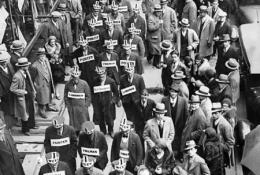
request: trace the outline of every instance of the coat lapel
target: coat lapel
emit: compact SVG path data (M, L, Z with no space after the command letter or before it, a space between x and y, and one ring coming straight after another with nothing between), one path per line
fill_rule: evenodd
M204 22L202 30L203 31L209 22L209 18L210 17L206 16L205 22Z
M159 127L155 118L154 117L152 125L154 129L156 135L160 138L160 136Z

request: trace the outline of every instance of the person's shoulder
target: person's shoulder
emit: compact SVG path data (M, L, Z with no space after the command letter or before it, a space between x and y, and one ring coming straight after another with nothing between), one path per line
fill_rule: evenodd
M93 175L103 175L103 171L95 167L93 167Z
M197 154L196 154L194 158L194 162L205 164L205 160Z

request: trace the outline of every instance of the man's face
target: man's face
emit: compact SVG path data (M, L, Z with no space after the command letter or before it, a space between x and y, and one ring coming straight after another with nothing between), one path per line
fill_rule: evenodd
M192 111L197 109L198 107L199 109L199 103L191 103L190 106L190 108Z
M182 31L184 31L184 32L188 30L188 27L186 26L181 26Z
M98 16L99 11L95 10L93 13L93 16L96 16L94 17Z
M226 85L222 83L217 84L219 85L219 89L223 89Z
M207 13L203 11L201 12L200 13L200 17L202 18L206 16L207 14Z
M219 19L218 20L222 22L225 22L226 21L226 17L219 17Z
M165 113L161 113L155 112L155 115L158 120L161 120L163 118L164 114Z
M196 155L197 149L195 148L190 148L192 149L186 150L186 154L191 158L194 157L195 153Z
M139 12L138 11L134 11L133 16L135 18L137 18Z
M212 6L214 9L218 8L218 4L219 6L218 2L214 2L213 1Z
M54 22L57 22L59 18L60 17L54 17L52 18Z
M113 24L110 24L107 26L109 31L112 31L114 27Z
M30 66L25 66L21 68L22 70L27 71L28 71L29 67Z
M88 51L88 45L83 45L82 47L84 51Z
M156 153L159 154L163 151L162 148L161 148L157 146L155 148Z
M162 12L158 11L156 13L155 11L155 16L160 18L162 16Z
M132 72L127 72L128 79L129 77L131 79L133 77L134 71L130 71Z
M147 97L143 96L141 96L141 101L142 103L146 103L147 101Z
M44 61L46 57L44 54L40 54L42 55L39 55L39 59L42 61Z
M118 16L119 13L118 10L112 10L112 15L114 16Z
M106 78L106 73L102 74L100 74L99 77L101 81L104 81Z
M217 120L220 116L220 112L216 112L212 113L213 120Z
M170 90L169 94L170 92L170 97L174 99L177 97L178 93L178 92L174 90Z
M125 50L126 54L126 55L130 55L131 53L131 49L127 49Z
M72 80L76 83L79 81L79 77L76 77L72 76Z
M54 40L50 40L49 44L51 45L49 46L53 46L51 47L55 46L56 41Z
M207 98L204 96L199 96L200 100L201 101Z

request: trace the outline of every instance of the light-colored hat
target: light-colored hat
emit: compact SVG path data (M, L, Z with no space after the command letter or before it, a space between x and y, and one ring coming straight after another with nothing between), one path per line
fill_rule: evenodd
M97 160L93 157L85 155L83 155L82 160L82 166L86 168L89 168L93 166L96 161Z
M191 103L200 103L201 102L199 96L197 95L192 95L191 98L192 99L188 102Z
M0 130L4 128L5 128L6 125L0 117Z
M106 73L106 67L104 67L96 66L96 69L95 70L98 75L102 75Z
M17 50L25 48L24 47L24 45L22 41L18 40L14 40L12 43L12 45L10 47L11 50Z
M36 53L36 55L46 55L47 54L45 48L41 47L39 47Z
M55 18L55 17L58 18L62 16L62 14L61 13L57 11L53 11L51 14L51 16Z
M165 105L162 103L157 103L155 108L153 108L153 110L155 113L159 113L163 114L167 112L167 110L165 110Z
M22 57L18 59L18 61L15 65L18 67L25 67L30 65L31 63L27 61L29 60L25 57Z
M85 133L89 135L93 133L95 129L95 124L91 121L87 121L83 123L81 127L81 130L85 132Z
M172 85L170 87L169 91L173 91L178 92L180 91L180 85L176 83L172 83Z
M220 11L218 15L220 17L226 17L227 15L227 13L223 11Z
M190 26L189 21L187 18L182 18L182 20L178 23L182 26L183 26L187 27Z
M71 72L71 76L75 77L79 77L81 75L81 71L79 70L79 66L74 66Z
M126 164L125 159L121 158L118 160L116 160L112 162L112 164L115 170L118 171L124 171L126 167Z
M99 6L99 1L96 1L94 5L93 3L93 8L95 11L99 11L101 8L100 4Z
M202 86L199 88L200 89L196 91L195 94L201 96L210 97L211 95L209 92L209 88L206 86Z
M51 35L51 37L50 35L48 39L51 40L57 40L56 36Z
M160 4L156 4L154 7L154 12L162 12L162 8Z
M160 48L163 50L171 50L173 46L173 45L170 40L162 40L164 41L160 42Z
M222 105L220 102L215 102L217 103L212 103L212 113L219 112L223 110Z
M46 154L46 159L47 163L52 164L57 164L59 160L60 156L61 155L57 152L50 152Z
M107 0L98 0L100 1L98 2L103 4L107 3Z
M57 129L62 127L64 123L64 117L57 117L59 116L55 117L52 119L52 123L55 129L56 128Z
M186 77L183 72L184 71L174 71L176 72L172 75L171 76L172 79L178 80L182 79Z
M167 4L169 2L166 0L160 0L160 4Z
M10 54L8 52L4 51L0 51L0 63L3 62L5 62L11 58Z
M122 45L125 50L130 50L131 48L131 44L126 40L125 39L123 44L124 45Z
M239 68L239 64L236 59L232 58L229 58L229 60L225 62L225 66L228 68L232 70L237 70Z
M200 9L200 12L209 12L207 10L207 6L203 5L201 5L199 9Z
M223 74L220 74L218 79L216 79L216 82L224 84L229 84L230 82L227 75Z
M196 147L197 146L194 140L188 140L190 141L186 141L184 150L188 150Z

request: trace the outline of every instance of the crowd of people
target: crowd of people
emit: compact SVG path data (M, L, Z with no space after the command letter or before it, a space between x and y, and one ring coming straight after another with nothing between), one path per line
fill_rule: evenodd
M225 174L225 168L234 166L234 128L236 124L236 104L240 96L239 53L233 45L234 31L230 22L230 7L225 0L199 1L185 0L180 14L181 5L177 3L173 5L166 0L154 1L143 0L142 5L143 16L138 5L132 7L130 0L95 1L87 5L79 0L61 0L56 11L51 12L51 17L45 25L41 36L47 43L38 48L36 55L37 59L33 63L22 55L24 48L23 43L18 40L13 41L9 51L0 51L0 107L1 111L0 130L0 146L11 152L10 144L6 142L6 130L11 128L15 125L20 126L23 134L30 136L30 129L38 129L35 119L36 108L40 117L47 119L46 111L59 112L59 107L52 103L52 99L63 100L68 111L69 117L69 125L65 124L63 116L53 117L51 126L46 129L44 143L47 164L41 167L39 174L43 175L55 172L68 175L101 175L110 160L114 169L109 175L129 175L133 174L146 175L185 175L189 174L198 175L205 174L220 175ZM156 69L161 69L161 79L163 87L163 98L159 103L149 98L149 91L146 87L142 74L146 71L143 65L145 61ZM23 174L16 154L1 154L6 158L0 159L6 162L8 156L13 156L13 164L1 164L0 174L8 170L15 171L16 168L5 168L13 165L19 168L19 174ZM66 74L72 75L70 79L66 82L63 95L59 94L58 84L63 82ZM110 159L107 158L108 147L105 135L109 135L113 139ZM122 117L120 124L120 131L114 132L114 119ZM116 116L116 106L124 109L126 116ZM81 168L76 169L76 160L78 152L81 158ZM93 122L89 113L89 106L93 105ZM70 73L65 72L65 65L72 68ZM100 131L95 129L95 125L99 125ZM153 79L148 81L161 81ZM212 64L216 60L216 65Z

